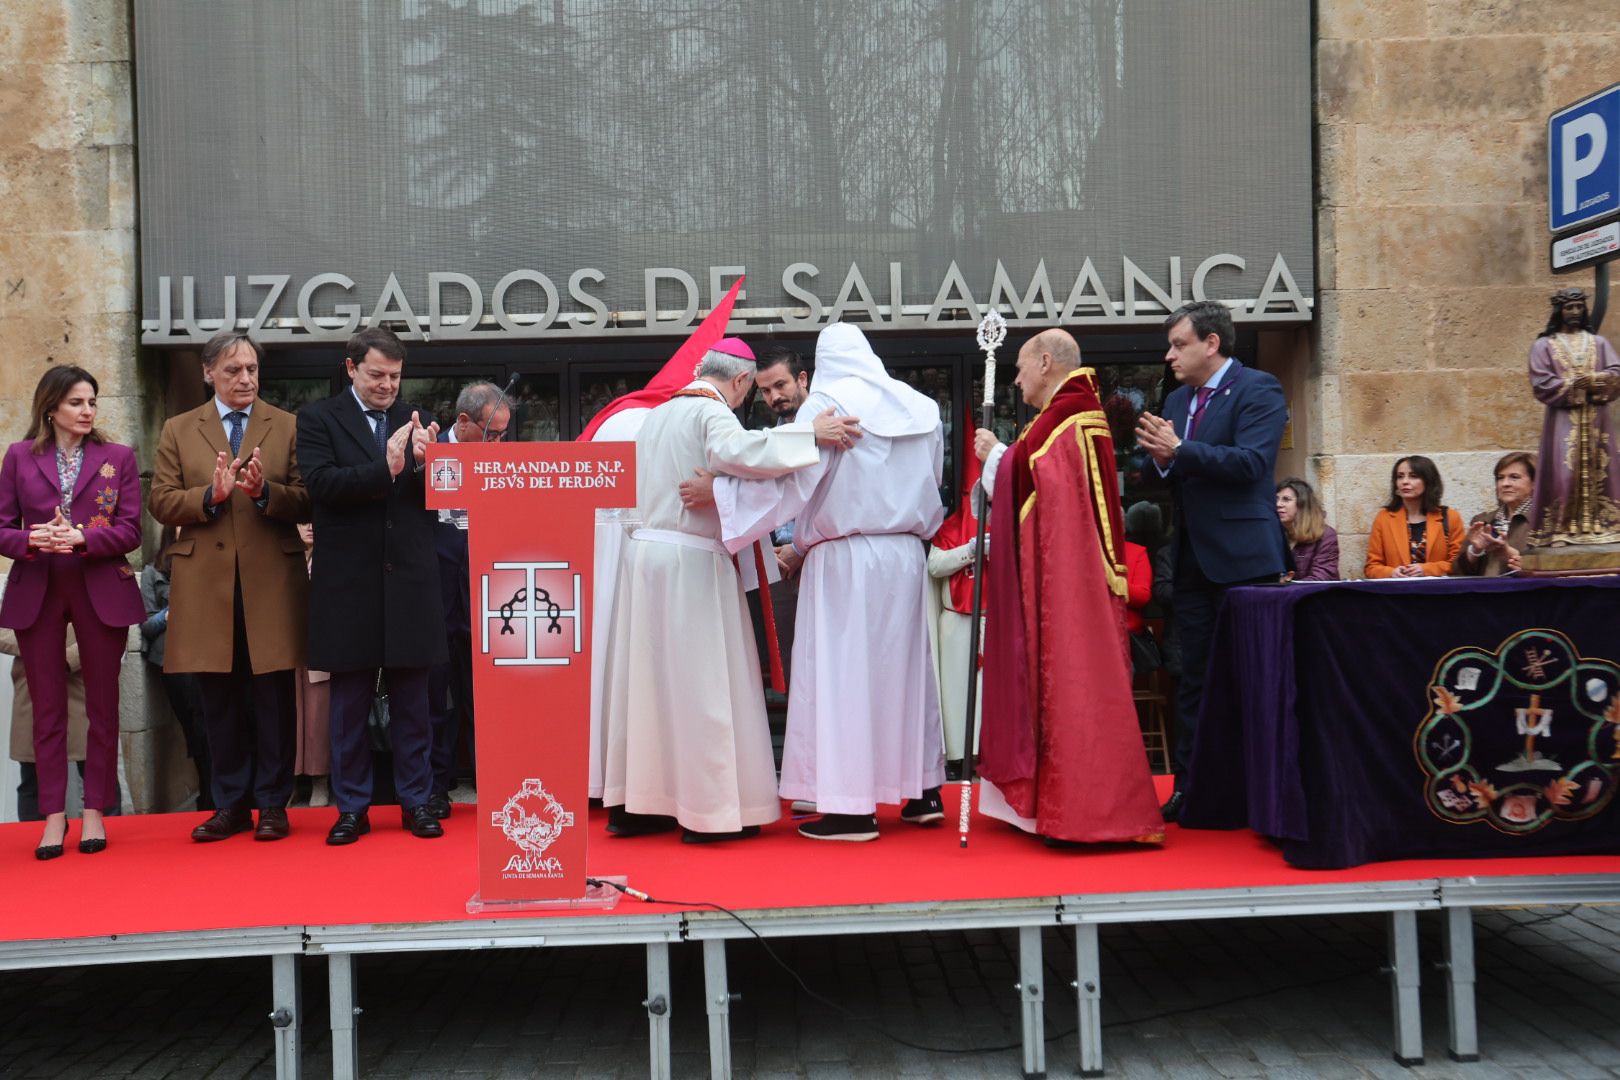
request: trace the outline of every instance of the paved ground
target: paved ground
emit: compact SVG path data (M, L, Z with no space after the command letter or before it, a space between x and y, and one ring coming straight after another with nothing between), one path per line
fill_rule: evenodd
M1445 1058L1445 999L1439 972L1427 971L1423 1000L1428 1066L1402 1070L1390 1057L1389 991L1376 969L1384 962L1383 919L1378 917L1271 919L1103 927L1106 1064L1111 1077L1340 1077L1620 1077L1620 909L1582 907L1481 913L1477 921L1482 1063L1461 1066ZM738 1077L1019 1077L1015 936L988 931L782 941L774 945L810 986L862 1019L852 1020L808 998L755 942L730 946L735 1067ZM362 1069L366 1077L646 1077L643 952L627 947L372 956L359 961ZM108 1077L179 1080L271 1076L267 960L114 966L0 974L0 1077ZM707 1030L701 1003L701 949L688 943L673 948L675 1073L680 1077L707 1076ZM1056 929L1047 931L1049 1074L1068 1077L1076 1071L1071 938ZM324 963L305 960L306 1076L329 1076ZM1420 915L1425 962L1440 956L1437 915ZM928 1052L892 1042L878 1027L917 1044L981 1052Z

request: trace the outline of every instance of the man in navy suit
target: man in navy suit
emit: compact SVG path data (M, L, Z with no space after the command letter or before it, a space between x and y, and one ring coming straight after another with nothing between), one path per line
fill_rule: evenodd
M438 510L435 533L449 662L433 666L429 680L429 697L433 720L433 792L427 807L436 820L450 817L450 792L456 785L456 750L464 727L471 749L474 726L472 679L469 554L466 510ZM506 439L512 409L499 388L489 382L474 382L461 389L456 402L457 419L437 437L442 444L496 442Z
M427 444L438 436L437 423L423 423L428 414L398 399L406 346L388 329L374 326L349 339L344 366L352 384L334 397L307 405L297 415L298 460L312 504L317 547L310 582L308 659L310 667L331 672L330 724L332 787L339 814L326 839L329 845L350 845L370 830L373 766L368 719L377 686L385 684L389 698L389 735L403 827L421 839L441 837L444 829L427 808L432 793L431 722L428 705L429 668L447 659L432 516L425 506L424 464Z
M1179 817L1193 748L1216 614L1227 590L1235 586L1277 581L1287 564L1287 547L1275 513L1274 464L1288 416L1285 395L1274 376L1245 366L1231 356L1235 335L1230 311L1222 302L1202 301L1182 306L1165 320L1170 345L1166 358L1181 385L1166 398L1162 417L1144 413L1136 429L1136 439L1171 481L1177 521L1174 610L1183 668L1177 698L1179 729L1175 754L1175 792L1163 807L1166 821Z

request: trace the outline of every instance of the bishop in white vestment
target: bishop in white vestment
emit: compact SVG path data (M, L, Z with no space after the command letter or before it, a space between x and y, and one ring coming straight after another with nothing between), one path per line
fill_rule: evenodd
M801 826L800 833L815 839L867 840L877 838L876 805L906 802L902 817L920 823L940 820L938 789L944 780L939 697L930 645L925 542L941 525L942 426L937 403L888 375L858 327L835 323L820 334L809 396L798 414L799 422L828 410L859 417L864 436L852 447L775 481L751 479L736 471L714 478L714 498L728 549L735 551L787 521L796 519L792 548L803 558L792 665L793 673L780 789L781 797L814 802L823 819Z
M603 794L605 770L605 674L620 559L627 534L640 520L638 510L632 508L598 508L595 515L593 600L588 794L589 798L600 799ZM634 442L652 407L632 407L616 413L602 424L590 441L596 442Z
M818 463L817 436L843 438L844 425L829 417L762 431L745 431L732 411L753 385L753 361L711 351L698 369L697 379L647 416L637 435L637 506L641 522L625 542L619 568L604 675L605 754L602 802L611 809L610 831L628 835L681 824L692 841L745 835L780 817L774 762L757 651L740 579L730 553L720 542L720 521L713 507L685 509L677 486L700 468L765 479Z

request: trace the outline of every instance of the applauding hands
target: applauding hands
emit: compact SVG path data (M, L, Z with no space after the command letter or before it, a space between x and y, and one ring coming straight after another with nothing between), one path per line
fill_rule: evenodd
M411 465L420 468L421 464L428 459L428 444L439 437L439 421L434 421L426 427L421 426L421 413L412 412L410 416L410 422L390 436L386 454L389 472L397 476L405 470L405 458L410 457Z
M1471 526L1465 542L1467 547L1467 554L1474 558L1480 558L1492 555L1503 555L1505 568L1515 572L1521 569L1521 553L1500 537L1488 523L1483 521L1476 521Z
M424 464L428 445L436 440L440 429L436 420L425 427L421 425L419 413L413 410L409 423L395 431L389 438L386 445L386 460L392 476L398 477L404 468L409 454L414 468Z
M239 488L252 499L258 499L263 495L265 484L259 448L254 448L245 466L240 457L228 460L225 451L218 452L209 499L209 506L220 506L228 500L235 489Z

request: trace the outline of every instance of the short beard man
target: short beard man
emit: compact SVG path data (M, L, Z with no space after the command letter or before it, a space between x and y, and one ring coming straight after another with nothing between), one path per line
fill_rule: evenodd
M773 345L763 351L759 363L756 384L766 405L778 418L778 423L791 421L808 395L809 376L804 370L803 360L796 351L781 345Z

